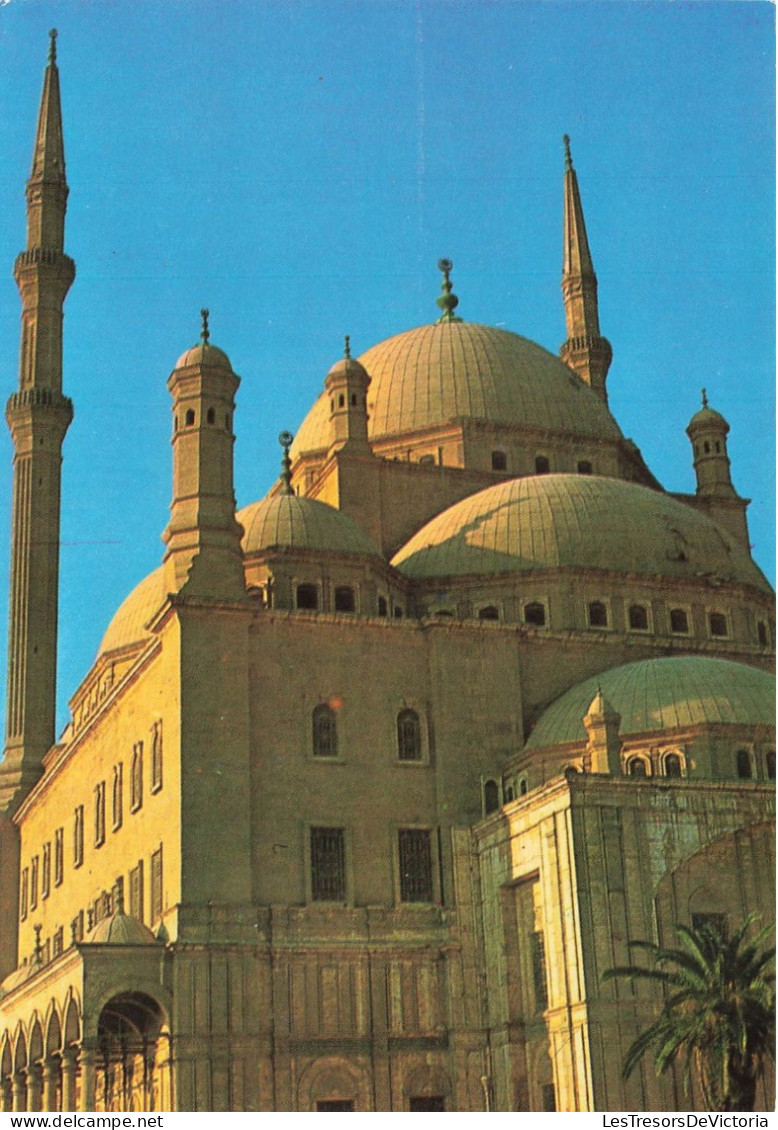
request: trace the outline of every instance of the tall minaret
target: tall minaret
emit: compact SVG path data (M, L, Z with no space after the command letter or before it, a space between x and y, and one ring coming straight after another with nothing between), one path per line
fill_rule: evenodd
M597 293L597 281L588 242L576 173L573 167L568 136L565 134L564 215L564 250L562 287L568 337L559 350L561 358L571 368L607 403L606 379L612 356L611 344L600 334Z
M0 772L0 802L10 802L10 792L24 792L41 772L41 761L55 738L56 674L60 516L61 448L73 412L71 400L62 395L62 336L63 302L75 276L75 264L64 252L64 226L68 188L66 181L58 70L56 63L56 31L51 32L31 173L27 186L27 247L17 258L13 270L23 304L18 389L7 402L6 417L14 445L14 463L5 757Z

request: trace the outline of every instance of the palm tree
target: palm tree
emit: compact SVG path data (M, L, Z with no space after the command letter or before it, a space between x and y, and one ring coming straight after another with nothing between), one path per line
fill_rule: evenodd
M766 970L775 955L775 947L761 948L772 927L763 928L749 942L745 939L757 916L749 915L730 939L719 924L710 920L692 929L680 925L676 927L681 949L666 949L649 942L632 942L631 947L647 951L654 959L651 967L632 965L610 969L603 974L603 981L621 977L659 982L666 993L660 1017L637 1037L626 1054L622 1074L625 1080L650 1047L657 1076L664 1073L672 1063L683 1056L685 1089L688 1096L694 1068L707 1111L753 1111L758 1079L768 1059L774 1062L775 1018L775 975Z

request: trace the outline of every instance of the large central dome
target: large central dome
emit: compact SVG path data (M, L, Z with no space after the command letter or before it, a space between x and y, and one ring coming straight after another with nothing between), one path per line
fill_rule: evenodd
M462 418L509 426L523 426L590 439L620 440L621 431L602 400L558 358L532 341L505 330L479 324L448 322L422 326L383 341L360 356L360 361L372 379L368 392L369 435L372 441L431 429ZM323 393L300 427L292 450L293 456L328 448L329 400Z

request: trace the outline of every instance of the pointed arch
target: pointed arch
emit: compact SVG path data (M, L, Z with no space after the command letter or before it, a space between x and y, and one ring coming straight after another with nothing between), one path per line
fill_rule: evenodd
M45 1050L47 1058L62 1050L62 1026L58 1008L56 1002L52 1001L46 1027Z
M70 995L65 1006L63 1030L63 1047L66 1048L80 1043L82 1036L81 1027L80 1008L75 996Z
M14 1072L18 1072L24 1070L28 1063L27 1040L21 1021L19 1021L14 1041L13 1068Z

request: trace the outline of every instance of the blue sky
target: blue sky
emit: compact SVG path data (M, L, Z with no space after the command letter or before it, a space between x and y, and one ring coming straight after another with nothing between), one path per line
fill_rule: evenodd
M278 431L298 427L349 332L355 352L437 316L438 257L451 257L462 317L515 330L555 352L565 335L561 291L562 133L570 133L600 289L601 326L615 349L609 382L611 408L666 489L692 492L695 482L685 428L706 385L712 405L729 418L733 481L747 498L756 560L773 575L774 294L774 6L764 2L566 2L519 0L186 0L8 0L0 5L0 369L5 397L16 387L20 309L11 266L25 239L24 198L50 27L57 26L70 198L65 242L79 273L66 303L64 386L76 409L64 451L60 640L60 723L116 606L160 560L170 497L170 411L166 380L179 354L198 339L200 306L210 306L212 340L226 350L242 379L236 419L236 483L239 506L263 496L279 471ZM0 448L0 629L5 630L12 448L4 428Z

